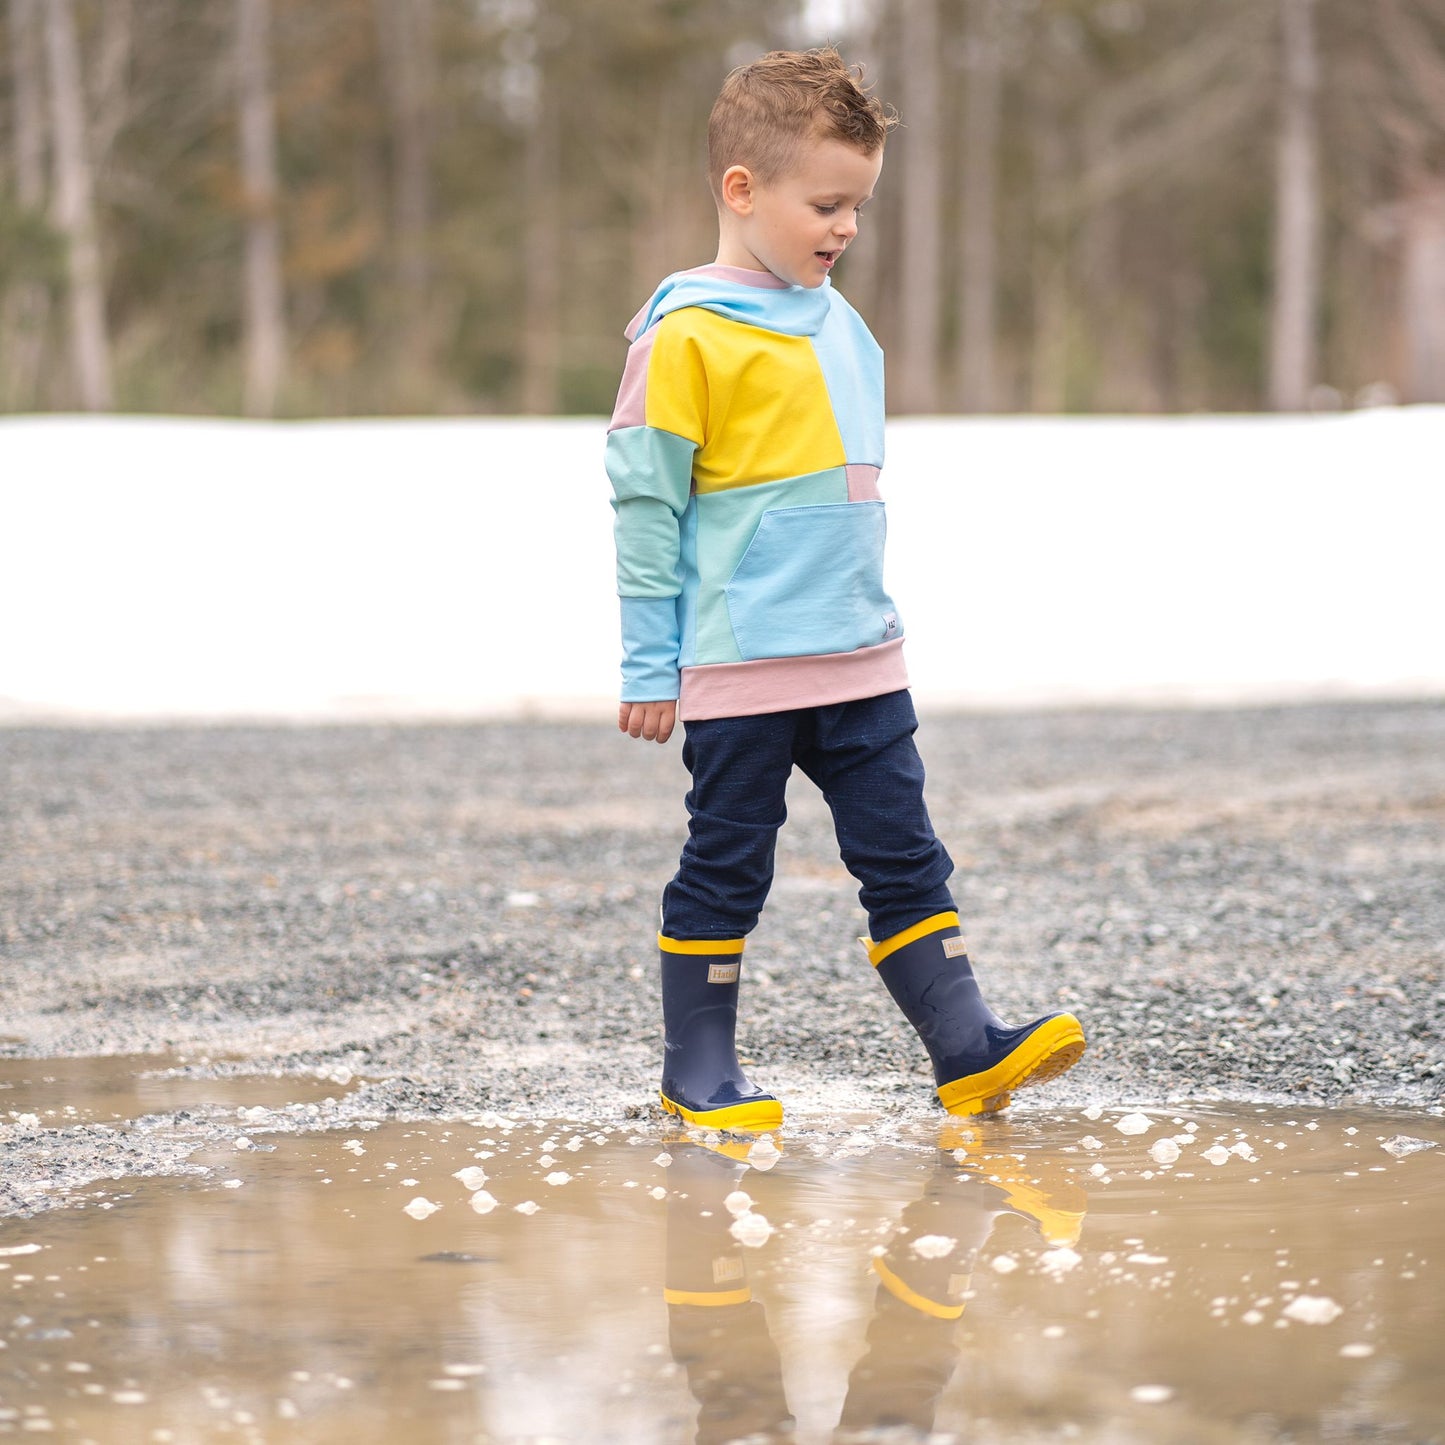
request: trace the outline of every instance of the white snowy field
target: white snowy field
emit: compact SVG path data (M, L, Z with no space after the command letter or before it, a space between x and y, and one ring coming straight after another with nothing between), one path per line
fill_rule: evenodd
M0 419L0 717L389 716L613 712L617 651L608 494L600 419L477 419L272 424L180 419L42 417ZM1327 696L1445 694L1445 407L1300 417L902 419L891 423L884 486L890 517L888 583L906 627L910 672L921 704L1219 702Z

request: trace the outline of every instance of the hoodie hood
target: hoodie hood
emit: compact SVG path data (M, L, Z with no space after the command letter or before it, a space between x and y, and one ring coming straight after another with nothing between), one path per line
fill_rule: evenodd
M713 264L678 272L665 278L625 331L631 342L672 311L697 306L742 323L783 334L799 336L817 335L833 304L828 277L816 288L790 286L768 272Z

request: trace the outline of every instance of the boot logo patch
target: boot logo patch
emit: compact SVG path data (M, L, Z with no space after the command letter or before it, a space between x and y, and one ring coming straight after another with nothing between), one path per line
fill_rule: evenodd
M716 963L709 965L707 979L708 984L731 984L739 981L740 967L737 961L726 963Z
M962 935L943 940L943 950L945 957L954 958L967 954L967 941Z
M714 1284L728 1283L746 1278L745 1263L740 1256L715 1257L712 1262L712 1274Z

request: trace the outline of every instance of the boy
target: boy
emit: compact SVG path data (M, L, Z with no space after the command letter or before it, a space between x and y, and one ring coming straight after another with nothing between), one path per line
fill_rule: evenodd
M606 445L612 484L624 653L619 728L631 736L665 743L682 711L690 825L677 874L664 891L659 938L665 1045L661 1098L668 1111L702 1127L766 1131L782 1123L782 1104L744 1077L733 1045L741 955L770 887L788 774L797 765L823 792L870 924L869 958L931 1055L941 1102L955 1115L1005 1107L1013 1089L1057 1076L1082 1056L1084 1033L1074 1016L1059 1012L1014 1029L998 1021L979 994L946 882L953 866L926 813L898 613L882 586L884 515L877 481L883 457L883 355L862 321L828 282L880 174L885 136L897 119L863 89L836 50L772 53L728 76L709 119L709 175L720 222L716 262L667 277L627 330L631 345Z

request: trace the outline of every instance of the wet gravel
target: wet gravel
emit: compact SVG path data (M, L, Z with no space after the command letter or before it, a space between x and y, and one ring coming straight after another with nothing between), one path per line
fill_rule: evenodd
M0 1215L50 1208L87 1177L186 1169L194 1151L241 1133L481 1111L602 1121L653 1115L660 1037L654 954L656 899L684 836L680 750L631 743L602 723L0 729L0 1058L152 1053L182 1056L189 1074L261 1072L338 1080L333 1101L238 1123L233 1111L190 1111L128 1130L25 1117L0 1094ZM1441 1108L1445 1093L1445 703L1420 701L1218 711L1078 711L926 716L921 733L931 811L958 864L955 889L981 976L997 1011L1019 1019L1062 1004L1085 1020L1090 1052L1069 1076L1020 1106L1222 1099ZM865 926L819 799L797 779L774 894L745 964L742 1042L754 1075L798 1110L925 1118L933 1108L926 1058L870 970L856 937Z

